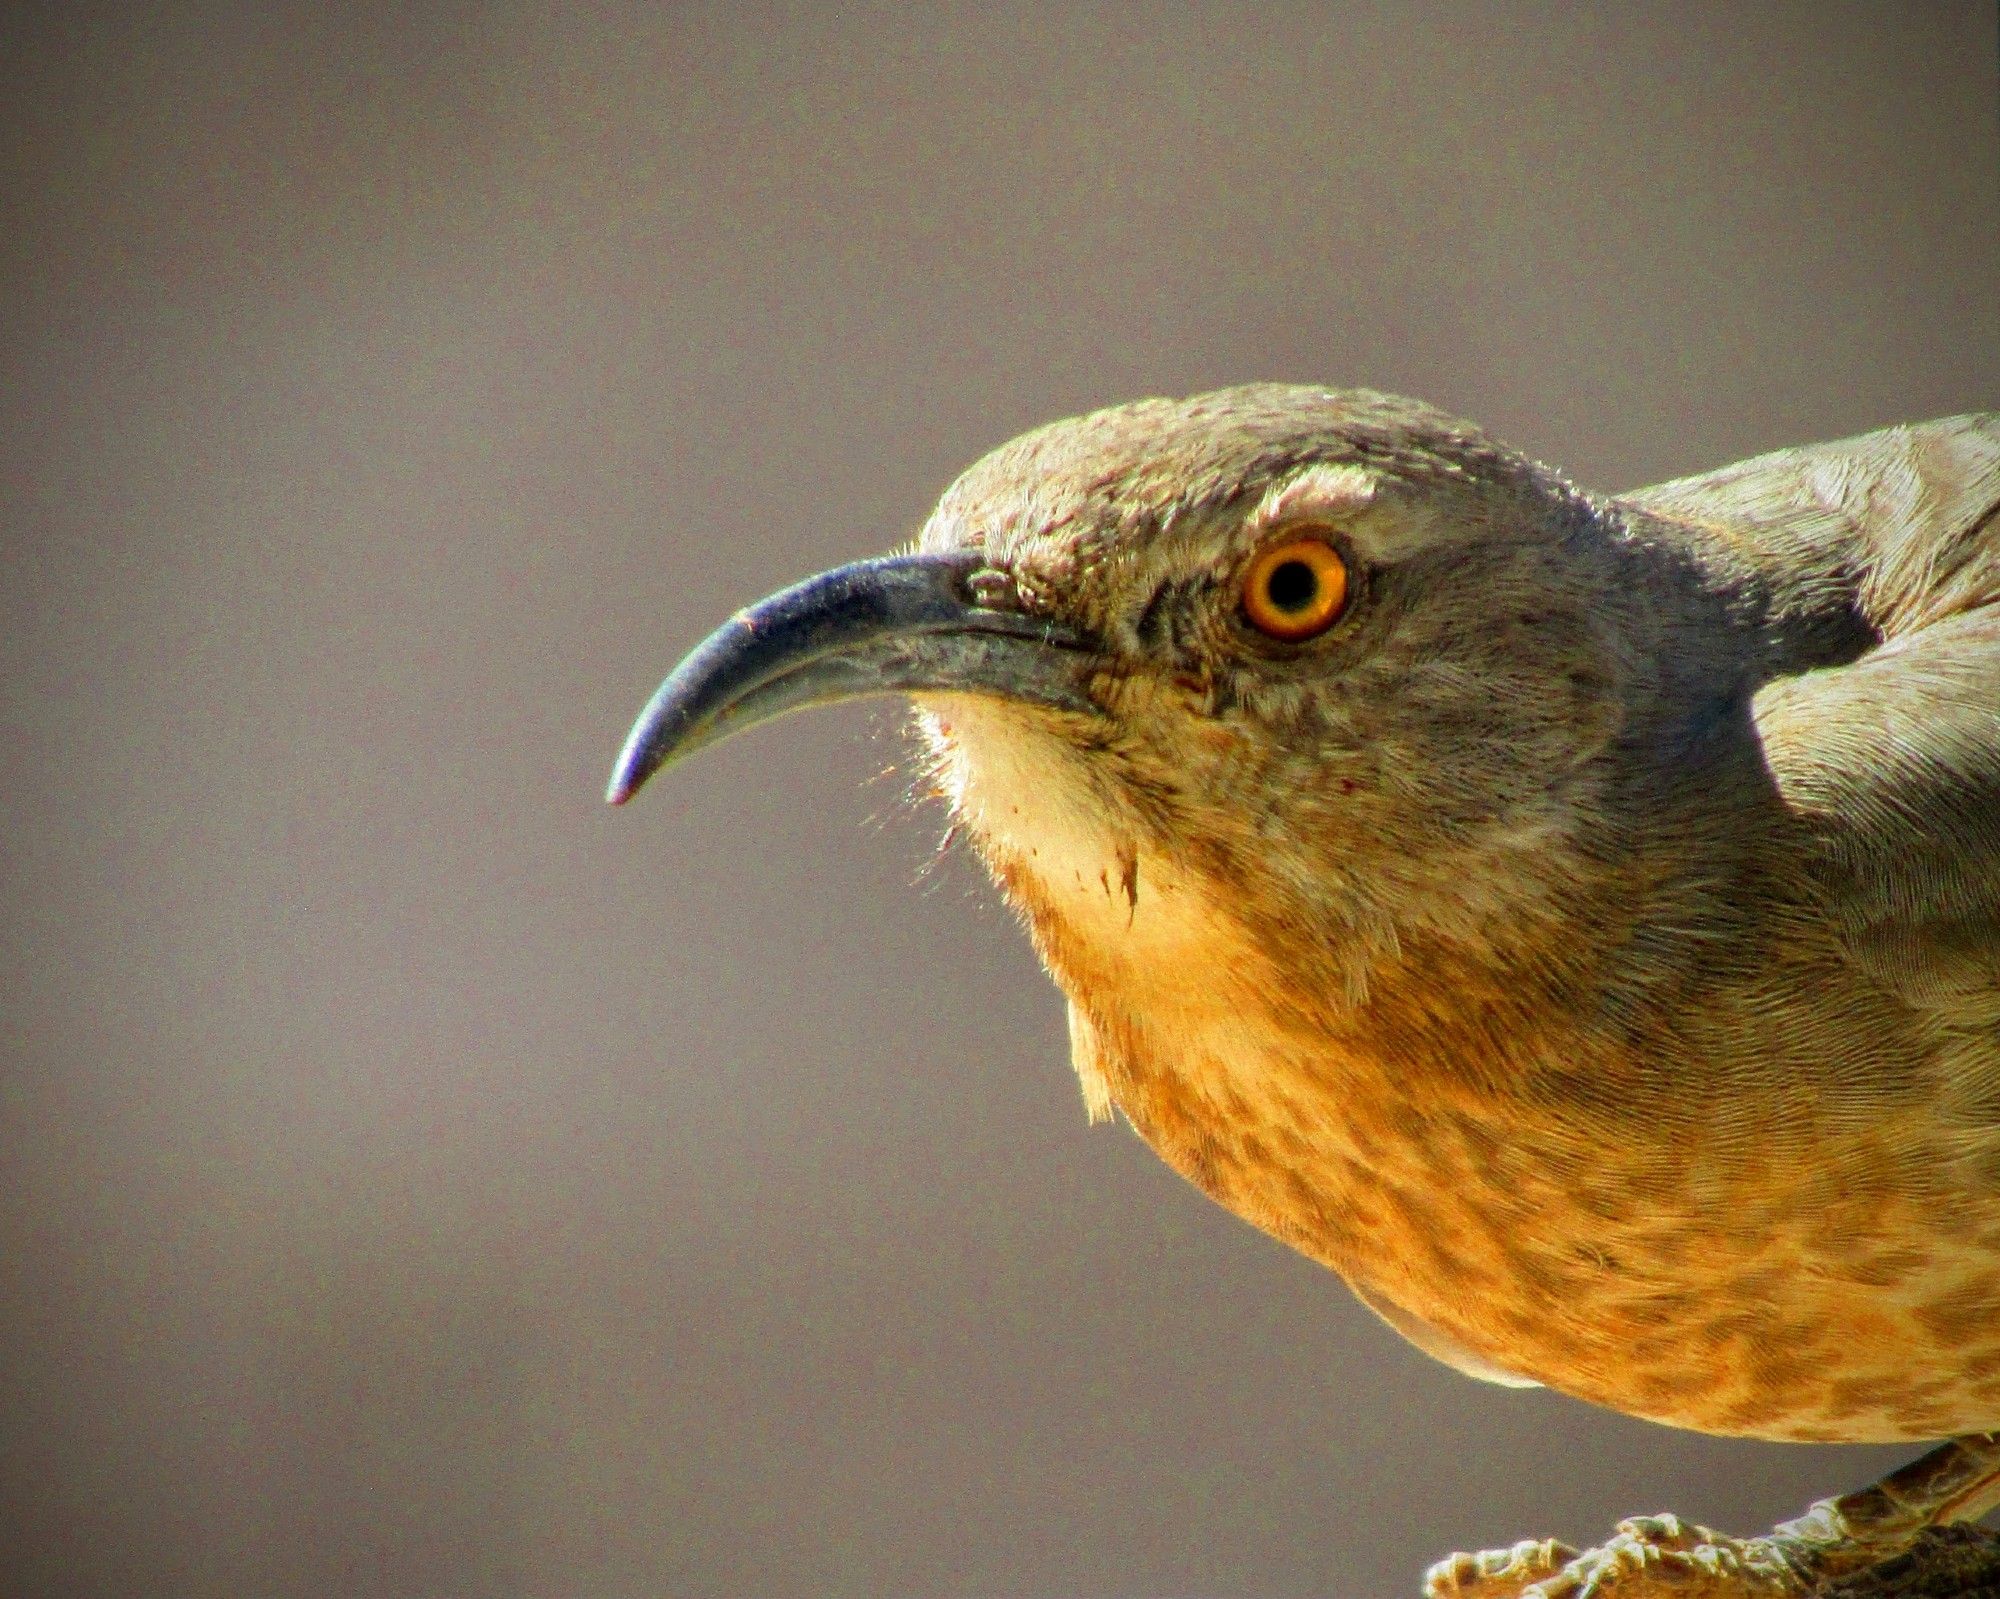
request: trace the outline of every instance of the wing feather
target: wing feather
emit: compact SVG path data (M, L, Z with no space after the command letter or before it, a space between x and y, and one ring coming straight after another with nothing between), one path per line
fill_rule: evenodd
M1825 893L1854 958L1874 979L1948 1026L1993 1032L1994 1072L2000 1076L2000 413L1949 419L1768 456L1628 495L1628 501L1800 570L1802 583L1837 579L1881 642L1847 664L1776 678L1756 693L1754 718L1772 781L1814 841L1810 868Z

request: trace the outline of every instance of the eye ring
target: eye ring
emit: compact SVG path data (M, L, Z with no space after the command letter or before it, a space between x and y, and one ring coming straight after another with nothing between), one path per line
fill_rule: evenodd
M1244 571L1240 595L1244 617L1257 631L1284 642L1301 642L1325 632L1345 612L1350 586L1347 562L1326 538L1313 533L1282 539L1256 554Z

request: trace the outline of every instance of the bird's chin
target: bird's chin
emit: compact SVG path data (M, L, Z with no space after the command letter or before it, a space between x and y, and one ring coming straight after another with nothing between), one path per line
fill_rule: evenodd
M916 697L916 725L929 751L937 783L955 818L981 847L999 847L1008 853L1028 853L1050 827L1082 824L1084 807L1066 780L1066 743L1048 716L1033 708L974 694L924 694Z
M1107 771L1103 751L1079 741L1077 727L1060 713L973 696L926 695L919 701L920 725L931 749L936 783L998 886L1023 917L1047 966L1071 999L1111 1005L1134 1018L1183 1012L1191 983L1211 994L1226 985L1217 973L1241 973L1250 966L1239 924L1219 898L1217 886L1160 846Z
M919 730L928 747L938 785L959 824L967 830L988 861L1047 862L1051 871L1064 864L1079 871L1119 852L1121 828L1115 801L1105 794L1058 713L991 697L950 693L927 693L916 700Z

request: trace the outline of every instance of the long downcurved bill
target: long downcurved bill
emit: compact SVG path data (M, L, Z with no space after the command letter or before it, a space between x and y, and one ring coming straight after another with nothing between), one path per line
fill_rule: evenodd
M971 553L886 556L842 566L796 584L736 614L676 665L643 710L617 759L606 795L610 804L624 804L657 769L706 745L791 710L875 694L932 690L983 694L1084 714L1097 711L1085 689L1096 649L1082 634L1043 619L977 604L966 581L987 563Z

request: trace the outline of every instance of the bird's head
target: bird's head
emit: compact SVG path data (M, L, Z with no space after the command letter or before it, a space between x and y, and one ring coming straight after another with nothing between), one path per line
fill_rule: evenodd
M1268 385L1110 409L1027 433L975 465L948 490L911 552L836 569L743 611L674 670L632 733L610 790L621 801L664 761L785 710L871 692L913 695L940 787L1072 997L1250 972L1265 999L1274 985L1322 1007L1360 1004L1381 962L1421 946L1475 943L1559 914L1589 847L1592 767L1622 723L1616 584L1592 505L1555 475L1427 407L1370 393Z

